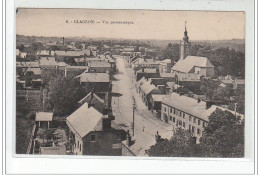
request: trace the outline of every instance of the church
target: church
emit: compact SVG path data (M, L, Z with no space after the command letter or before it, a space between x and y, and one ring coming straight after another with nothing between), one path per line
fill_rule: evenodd
M184 80L193 80L200 79L201 76L210 77L214 75L214 66L207 57L191 56L191 43L189 40L188 34L186 26L186 21L185 24L185 28L183 40L180 43L180 53L178 62L171 68L171 72L175 74L176 77L180 77Z

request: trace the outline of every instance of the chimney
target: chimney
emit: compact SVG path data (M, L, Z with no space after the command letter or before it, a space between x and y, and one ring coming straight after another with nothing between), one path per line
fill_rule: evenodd
M129 131L130 130L127 130L126 143L127 146L130 146L131 144L131 137Z
M107 118L103 116L102 121L102 130L106 130L111 128L111 119L109 118Z
M210 108L213 104L211 101L206 101L206 110Z

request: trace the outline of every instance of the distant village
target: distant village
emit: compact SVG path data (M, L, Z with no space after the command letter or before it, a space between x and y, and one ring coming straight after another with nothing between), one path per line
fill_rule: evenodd
M186 130L192 135L195 144L199 144L204 134L204 129L209 123L209 116L218 110L227 111L236 117L244 118L244 98L245 80L243 76L229 74L223 75L216 74L216 69L220 70L220 66L205 56L193 55L192 50L193 45L188 36L188 32L185 25L184 35L178 44L178 58L171 58L159 59L156 54L154 46L148 43L128 41L114 43L97 40L85 41L85 39L74 41L70 38L63 37L56 39L52 39L45 37L37 38L21 36L17 36L16 63L16 154L56 155L89 155L112 156L149 156L147 150L166 139L170 140L178 128ZM83 89L81 93L76 93L79 89Z

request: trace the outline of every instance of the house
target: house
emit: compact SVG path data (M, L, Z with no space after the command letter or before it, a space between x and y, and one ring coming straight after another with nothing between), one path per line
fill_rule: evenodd
M150 100L151 106L151 110L154 115L159 118L161 118L161 111L162 101L168 96L165 94L152 94L152 96Z
M53 113L51 112L36 112L35 121L36 124L40 127L45 127L50 128L52 124L53 118Z
M172 73L176 74L176 75L178 78L178 74L196 74L200 76L210 77L214 75L214 65L210 62L208 58L204 57L194 56L188 56L184 59L182 59L177 62L171 69Z
M42 77L41 69L39 68L31 68L29 67L24 74L25 78L25 85L28 86L39 87L41 85L42 81L41 75Z
M137 70L135 74L136 74L135 79L135 81L138 81L143 77L147 78L145 79L152 78L158 78L160 77L159 70L160 69L152 68L142 68L138 70Z
M166 59L159 62L160 63L159 68L160 72L163 73L167 73L171 72L171 67L172 69L173 64L171 59Z
M24 78L24 75L26 71L29 67L32 68L39 68L39 63L37 62L16 62L16 71L20 77L21 80L24 80L25 76Z
M212 113L218 109L224 110L225 111L226 110L238 116L238 115L242 117L244 116L241 114L236 113L227 109L214 105L213 105L209 102L205 102L199 99L195 99L182 95L176 93L172 93L167 96L167 97L163 99L162 103L161 112L161 119L166 122L172 124L174 128L178 128L181 127L181 128L189 130L196 138L196 142L199 143L199 141L202 136L203 131L209 120L208 118Z
M69 65L65 67L65 77L69 76L73 76L74 77L79 75L86 71L88 71L88 67L86 66L71 66Z
M175 74L171 73L161 73L160 72L159 77L162 78L167 82L175 82L176 81Z
M111 64L105 61L101 60L95 61L97 60L90 60L92 61L88 61L87 65L89 68L89 72L104 73L109 73L111 70Z
M122 151L121 142L124 138L124 133L108 116L101 113L92 106L85 102L85 103L69 116L65 119L70 132L69 137L73 144L72 148L74 155L92 155L113 156L122 156Z
M132 68L140 67L141 68L154 68L159 70L159 65L161 64L157 62L153 59L139 58L136 59L136 60L132 62Z
M147 81L142 84L141 84L139 88L140 96L143 102L148 108L150 110L152 106L151 101L151 95L154 94L162 94L161 90L159 88L152 84L151 83L150 81Z
M104 108L106 107L104 101L104 99L100 98L96 93L92 92L91 92L83 98L77 103L80 105L82 105L87 102L88 104L92 104L93 107L101 113L103 113Z
M79 81L80 85L84 86L95 91L96 92L109 92L111 87L110 86L110 75L107 73L97 73L83 72L83 73L76 77L75 78L79 79Z

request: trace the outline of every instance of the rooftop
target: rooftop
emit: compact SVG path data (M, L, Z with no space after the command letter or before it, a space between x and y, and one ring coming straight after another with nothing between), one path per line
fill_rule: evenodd
M210 62L208 58L204 57L194 56L187 56L184 60L180 60L172 67L172 71L173 70L180 72L189 73L193 67L215 68L214 67L214 65Z
M51 112L37 112L36 114L35 121L52 121L53 117L53 113Z
M33 72L34 75L41 75L41 69L39 68L33 68L29 67L24 74L24 75L28 73L29 72Z
M92 73L84 72L80 75L76 77L80 77L80 82L110 82L110 77L108 73Z
M74 112L69 116L66 118L67 124L72 131L75 131L75 134L77 134L82 138L87 135L90 131L94 131L97 129L95 129L98 123L101 119L103 115L93 107L92 106L90 107L89 108L88 103L85 103Z
M100 112L101 113L103 113L103 109L105 108L104 100L99 97L99 96L94 93L93 92L93 96L91 96L91 91L88 95L81 99L78 103L80 104L84 104L85 102L90 103L90 100L94 108ZM92 97L92 101L91 99Z
M91 60L89 61L88 62L88 66L91 67L103 67L110 68L111 66L108 62L99 60Z

